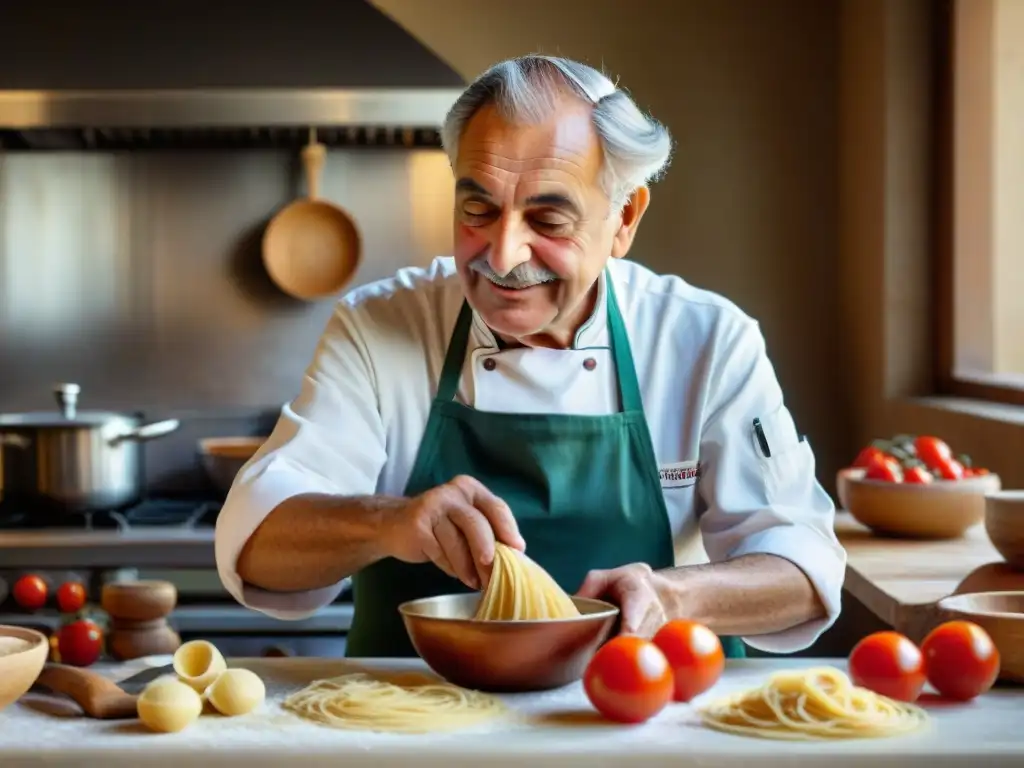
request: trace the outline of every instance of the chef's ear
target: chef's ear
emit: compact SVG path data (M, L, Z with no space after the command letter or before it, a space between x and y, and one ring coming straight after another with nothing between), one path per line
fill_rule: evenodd
M631 246L641 219L646 211L650 201L650 191L648 187L642 186L634 190L627 200L621 212L621 220L614 236L612 247L612 258L620 258L626 256Z

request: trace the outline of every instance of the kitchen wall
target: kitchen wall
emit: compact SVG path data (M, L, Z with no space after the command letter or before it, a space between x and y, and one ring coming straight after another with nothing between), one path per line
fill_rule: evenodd
M605 67L643 106L668 125L678 145L667 177L657 184L631 256L657 270L679 274L697 285L721 292L759 320L792 411L817 452L819 477L831 491L835 470L852 456L850 417L843 405L844 350L838 340L838 126L839 0L630 0L524 0L484 3L473 0L372 0L468 79L501 58L532 52L557 53Z
M155 491L202 486L194 451L196 438L216 434L267 434L280 405L294 395L333 302L302 303L286 297L271 283L262 266L260 240L268 217L302 191L295 158L290 153L233 151L173 153L0 153L0 412L56 408L50 387L58 380L82 385L81 408L141 411L154 418L172 415L184 420L179 434L147 444L149 478ZM332 149L324 176L323 195L345 207L354 217L364 239L364 254L353 285L385 277L406 264L427 264L436 255L450 252L451 171L441 150Z
M673 132L678 146L669 175L657 186L632 257L728 296L760 321L792 411L818 453L819 476L831 490L833 472L851 453L846 412L842 409L837 300L837 88L838 0L681 0L673 5L655 0L570 0L480 4L466 0L379 0L375 3L468 80L496 59L535 50L564 53L606 67ZM294 159L280 154L89 155L8 153L0 164L0 410L50 407L50 383L74 378L83 385L84 407L141 408L155 416L174 411L197 423L172 439L150 445L150 477L158 488L196 469L176 458L200 433L237 432L230 409L263 415L243 431L262 431L294 388L330 307L294 305L273 292L258 266L259 229L272 212L298 192ZM367 238L367 254L357 284L447 250L449 177L439 153L374 152L331 152L326 193L354 211ZM344 11L298 24L293 16L219 13L210 28L244 27L250 47L281 25L291 25L256 66L264 79L283 81L285 71L309 84L330 85L332 70L349 74L361 68L311 27L331 28L351 43L357 24L379 23L359 14L346 25ZM240 57L210 45L170 71L200 85L215 76L231 85L246 68ZM119 83L141 85L121 58L96 55L95 66ZM16 41L29 38L32 10L18 5L23 27L6 48L10 63L36 54ZM382 60L393 80L401 54L371 55L364 45L362 55L373 69ZM75 76L35 58L45 75L73 86ZM75 20L96 35L114 34L92 14ZM78 55L85 35L66 36L62 50ZM151 55L163 62L173 46L151 45ZM170 24L165 34L180 35L182 25Z

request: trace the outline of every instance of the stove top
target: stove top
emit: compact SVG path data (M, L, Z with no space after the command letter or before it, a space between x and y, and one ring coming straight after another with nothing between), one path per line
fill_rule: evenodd
M0 531L54 529L125 531L131 529L175 528L182 529L213 529L221 507L220 501L189 499L151 498L127 509L82 513L56 512L32 505L10 501L0 502Z

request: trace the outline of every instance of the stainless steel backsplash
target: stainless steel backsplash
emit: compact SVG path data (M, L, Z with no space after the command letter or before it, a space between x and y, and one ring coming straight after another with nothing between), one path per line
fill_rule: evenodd
M296 157L285 152L217 152L0 154L0 412L55 408L51 386L61 380L82 385L81 408L141 412L153 418L178 416L184 423L178 434L146 445L148 479L153 492L202 488L195 441L206 435L266 434L282 404L295 394L334 302L300 303L281 294L262 270L260 243L264 226L275 211L304 191ZM321 193L353 214L364 241L363 260L351 288L389 275L402 266L427 264L434 256L451 252L452 181L446 159L441 151L373 149L333 150L328 157Z

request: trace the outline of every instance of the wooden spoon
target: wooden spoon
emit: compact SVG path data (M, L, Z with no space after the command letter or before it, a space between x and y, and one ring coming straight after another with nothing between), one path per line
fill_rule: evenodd
M87 716L98 719L133 719L137 717L137 696L149 682L168 673L169 667L158 667L145 670L117 684L97 673L86 669L48 662L44 667L34 685L68 696L78 704Z

